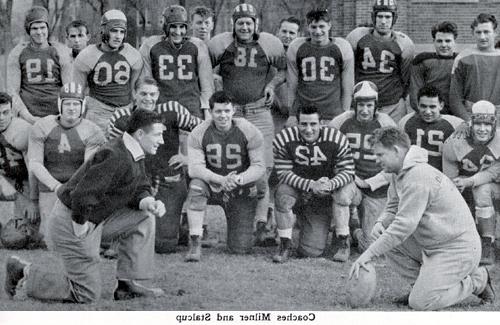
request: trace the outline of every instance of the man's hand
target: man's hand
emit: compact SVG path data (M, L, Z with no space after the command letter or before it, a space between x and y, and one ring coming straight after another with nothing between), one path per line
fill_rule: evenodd
M237 176L236 172L234 171L232 171L232 172L225 176L222 185L222 190L226 192L230 192L239 186L236 180Z
M21 210L21 215L26 218L32 223L36 223L40 218L38 200L32 200L28 198L21 194L18 195L18 200L17 205L18 203Z
M359 274L359 270L361 267L368 271L366 264L371 261L372 257L373 257L371 253L369 251L365 251L353 264L349 272L349 279L350 279L354 276L355 279L358 279Z
M370 235L373 240L375 240L379 238L385 231L385 227L383 226L382 222L379 221L375 223L371 231Z
M17 199L18 193L14 186L13 186L2 176L0 176L0 200L9 201L14 201Z
M81 238L83 237L94 229L96 225L88 221L87 221L83 224L81 224L77 223L72 220L73 231L76 237Z
M298 120L297 120L296 116L289 116L285 124L285 127L292 127L297 125L298 124Z
M465 138L469 136L470 128L468 123L466 122L462 122L461 124L457 126L452 136L454 138L460 139L461 138Z
M156 200L152 197L150 196L145 198L140 201L139 208L141 210L152 214L157 217L161 217L165 214L166 210L164 204L160 200Z
M458 177L454 179L453 180L453 181L455 185L460 192L463 192L466 188L471 187L474 185L473 179L470 177Z
M274 100L275 92L274 94L274 89L271 87L267 86L264 91L265 97L265 105L267 106L271 106Z
M184 154L179 153L171 157L168 162L169 166L172 167L177 170L184 166L187 166L188 161L187 160L187 156L182 155Z
M354 181L357 187L360 188L370 188L369 184L364 180L360 178L357 176L356 175Z
M316 195L320 196L324 196L331 195L333 190L332 185L330 181L327 177L323 177L315 181L312 182L310 188L312 192Z

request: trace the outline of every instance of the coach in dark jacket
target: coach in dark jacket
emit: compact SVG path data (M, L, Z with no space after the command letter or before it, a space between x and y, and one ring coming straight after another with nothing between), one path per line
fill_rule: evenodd
M6 292L12 297L22 284L26 289L28 296L42 300L56 300L83 303L93 302L100 297L101 287L99 269L99 249L101 238L113 238L119 241L117 272L118 285L114 293L115 300L129 299L140 296L159 296L164 294L160 288L149 288L140 283L152 278L154 251L155 217L164 215L165 209L163 203L154 199L144 168L144 154L155 154L159 145L163 143L162 133L164 128L160 117L156 113L140 110L132 114L128 130L123 136L108 143L98 150L95 155L76 172L69 181L57 190L58 199L53 210L53 222L48 230L55 249L63 259L67 273L50 273L40 270L37 265L31 265L14 256L10 257L7 262Z

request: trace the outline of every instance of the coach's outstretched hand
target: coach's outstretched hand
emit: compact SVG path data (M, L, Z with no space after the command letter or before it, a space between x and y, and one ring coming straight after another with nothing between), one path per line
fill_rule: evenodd
M367 267L367 263L371 261L373 256L372 255L369 251L365 251L353 264L351 267L349 274L349 279L351 279L354 275L355 279L357 279L359 275L359 270L361 267L368 271L369 271Z

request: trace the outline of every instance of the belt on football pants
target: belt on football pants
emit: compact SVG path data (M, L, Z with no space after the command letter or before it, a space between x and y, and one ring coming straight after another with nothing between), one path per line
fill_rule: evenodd
M254 102L248 103L243 105L235 104L232 106L234 107L236 112L240 112L242 115L255 114L263 112L270 110L270 107L265 105L266 98L264 97Z

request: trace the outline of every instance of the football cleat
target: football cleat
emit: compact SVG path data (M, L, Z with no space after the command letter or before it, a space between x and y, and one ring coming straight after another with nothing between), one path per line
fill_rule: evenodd
M477 295L481 300L482 305L483 304L493 304L495 301L496 297L495 292L492 285L491 278L489 271L486 267L484 267L486 271L487 277L487 282L485 288L481 293Z
M114 300L128 300L141 297L157 298L165 295L164 291L160 288L151 288L144 286L133 280L118 280L118 285L114 292Z
M339 247L337 251L332 258L333 261L343 262L347 262L349 258L350 254L350 240L349 236L339 235L337 238L338 243Z
M21 259L17 256L10 256L6 263L6 275L4 287L5 291L11 299L16 295L16 288L19 283L25 276L24 269L31 264Z
M199 262L201 258L201 241L199 236L195 235L191 236L190 235L189 250L185 258L185 262Z
M280 237L280 242L279 249L277 254L273 256L273 262L276 263L284 263L288 261L291 253L291 240L292 239Z

